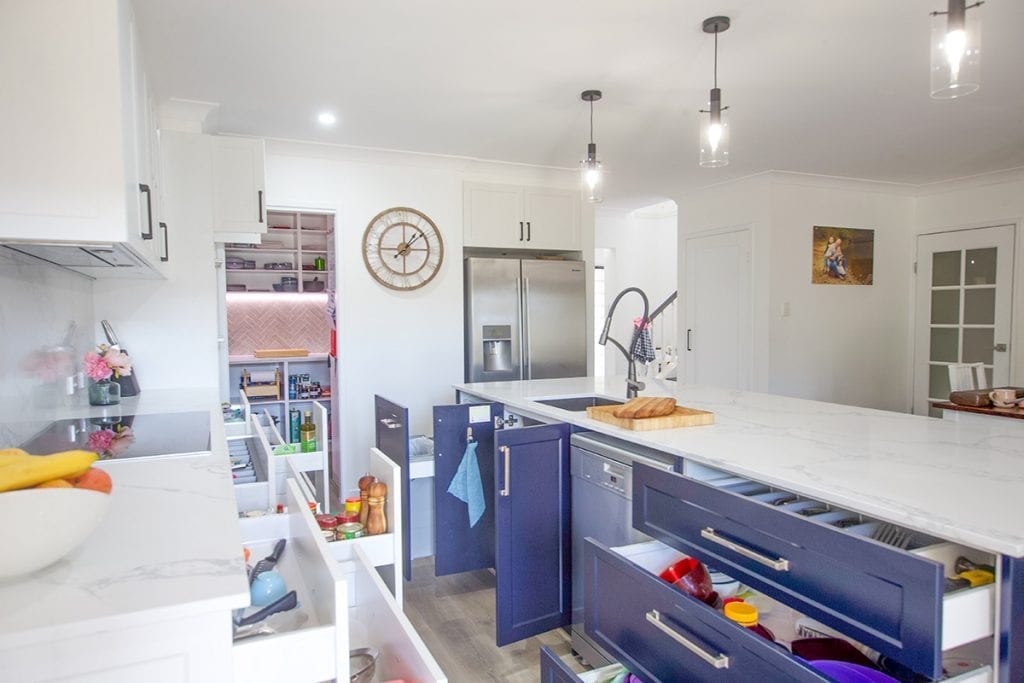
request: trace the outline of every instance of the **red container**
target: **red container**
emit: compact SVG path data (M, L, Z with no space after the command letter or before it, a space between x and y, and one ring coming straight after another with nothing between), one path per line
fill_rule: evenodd
M336 515L337 521L339 525L344 524L351 523L359 521L359 513L357 512L352 513L346 512L341 512Z
M706 569L702 563L694 558L686 557L676 562L664 570L659 576L663 580L673 585L697 599L710 604L717 599L717 593L714 593L711 580Z

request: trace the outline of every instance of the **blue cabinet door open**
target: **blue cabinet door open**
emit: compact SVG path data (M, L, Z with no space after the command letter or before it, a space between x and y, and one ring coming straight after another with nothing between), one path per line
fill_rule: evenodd
M434 435L435 575L440 576L475 570L495 567L495 508L493 495L495 438L494 419L502 414L503 406L499 404L460 404L433 407ZM467 432L470 428L477 445L476 452L486 507L482 517L471 528L467 504L447 491L461 463L467 448Z
M569 445L570 428L563 423L497 431L494 463L495 473L497 609L496 617L498 647L571 623L571 575Z

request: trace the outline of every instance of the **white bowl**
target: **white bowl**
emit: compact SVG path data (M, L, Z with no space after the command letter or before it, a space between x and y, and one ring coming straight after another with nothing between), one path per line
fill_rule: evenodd
M74 550L87 539L104 518L110 505L110 494L87 489L59 488L17 490L0 493L0 565L0 578L7 578L35 571L51 564Z

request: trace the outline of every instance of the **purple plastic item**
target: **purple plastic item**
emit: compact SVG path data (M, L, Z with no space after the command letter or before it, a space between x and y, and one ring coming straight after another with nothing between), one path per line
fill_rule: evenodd
M847 662L831 660L816 660L808 663L814 668L830 676L840 683L899 683L898 679L892 677L880 671L863 666Z

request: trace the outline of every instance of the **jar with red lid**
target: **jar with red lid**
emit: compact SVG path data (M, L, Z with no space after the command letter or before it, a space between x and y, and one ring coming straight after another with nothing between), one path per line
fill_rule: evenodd
M339 525L351 523L359 521L359 512L339 512L336 516L337 521Z
M315 519L324 536L325 540L332 541L336 539L336 530L338 526L338 522L335 516L330 514L320 514L315 516Z

